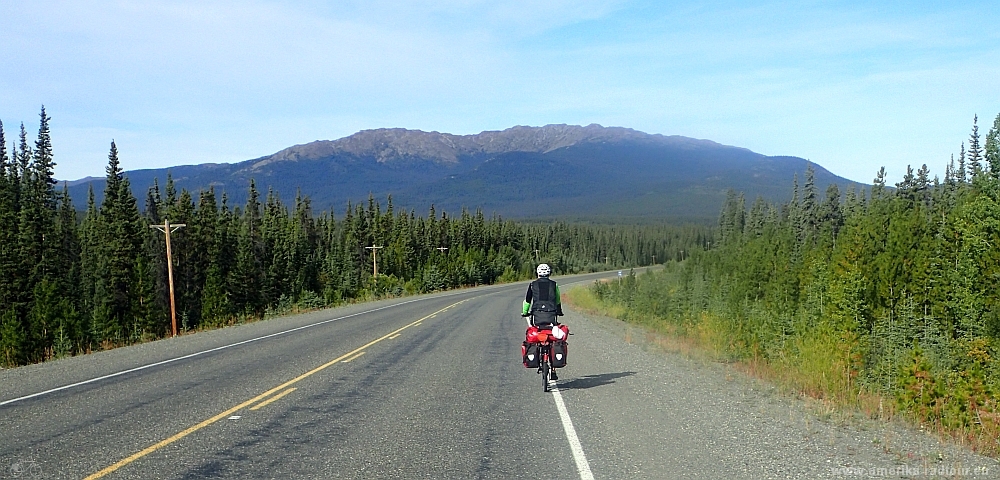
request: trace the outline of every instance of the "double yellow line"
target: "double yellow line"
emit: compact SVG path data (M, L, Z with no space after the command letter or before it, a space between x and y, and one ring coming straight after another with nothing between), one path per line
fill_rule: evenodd
M135 461L225 418L242 409L261 401L275 393L284 390L306 378L346 359L353 359L362 354L364 350L384 340L398 337L403 330L418 325L425 320L460 304L467 300L462 300L446 307L400 328L305 373L299 376L201 422L125 458L116 463L86 477L85 480L99 479ZM292 392L296 388L292 388L256 406L252 410L262 407Z

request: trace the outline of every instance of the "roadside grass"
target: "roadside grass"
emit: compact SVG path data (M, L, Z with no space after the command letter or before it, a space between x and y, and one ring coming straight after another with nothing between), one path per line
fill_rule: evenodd
M696 321L683 326L649 314L639 314L616 302L603 301L596 295L593 287L578 287L564 292L563 301L575 309L588 314L613 318L646 329L645 340L666 351L703 361L724 363L735 371L773 386L782 394L795 396L805 401L808 408L822 418L844 424L855 424L859 421L874 421L881 424L900 420L910 427L929 432L982 454L997 458L1000 453L1000 417L993 414L984 414L977 420L978 428L946 425L942 422L930 422L909 411L899 409L896 398L868 390L858 380L861 358L861 347L858 339L819 326L791 339L781 351L766 355L747 346L733 343L735 323L708 312L701 312ZM885 430L871 440L888 454L895 451L891 432Z

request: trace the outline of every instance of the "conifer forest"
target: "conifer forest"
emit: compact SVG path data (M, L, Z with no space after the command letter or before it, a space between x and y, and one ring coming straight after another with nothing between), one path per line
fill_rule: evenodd
M168 174L161 188L156 182L141 200L134 196L112 141L106 168L107 180L102 203L95 204L93 191L88 199L72 199L53 177L55 161L48 116L42 108L36 141L31 142L23 124L9 148L0 123L0 366L14 366L157 339L171 334L165 238L153 225L185 224L171 235L177 319L181 332L221 326L288 312L363 300L530 278L538 261L549 262L557 274L661 263L712 243L713 229L701 226L625 226L552 223L520 223L465 210L454 216L430 207L425 215L395 209L390 196L383 205L371 197L366 204L347 205L342 214L312 211L308 197L298 195L294 205L283 205L275 192L258 192L251 180L245 205L231 205L213 190L177 192ZM373 249L379 274L373 276Z
M902 180L893 187L886 184L884 168L879 171L870 190L840 192L835 184L821 190L809 171L786 204L772 204L758 199L748 206L743 196L732 191L721 211L716 244L654 274L627 277L622 283L597 283L592 290L601 301L623 308L627 318L705 342L726 359L783 371L794 388L809 395L850 404L870 393L891 402L878 404L878 411L895 410L969 439L988 452L1000 451L1000 218L1000 114L983 139L975 118L970 136L945 165L944 177L931 177L928 167L908 168Z

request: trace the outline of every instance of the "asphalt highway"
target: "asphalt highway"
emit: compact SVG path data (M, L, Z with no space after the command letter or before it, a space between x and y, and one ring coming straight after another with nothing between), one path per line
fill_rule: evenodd
M518 314L526 283L519 283L375 302L281 318L0 372L0 478L594 478L811 478L840 476L831 467L898 465L898 452L872 445L880 433L816 420L811 412L749 381L735 380L721 368L642 348L622 335L629 327L569 311L563 320L571 329L569 360L553 392L544 393L539 376L519 363L525 323ZM963 465L996 468L993 461L917 440L917 462L934 453L937 463L961 460ZM586 284L606 274L556 278L565 289L575 282Z

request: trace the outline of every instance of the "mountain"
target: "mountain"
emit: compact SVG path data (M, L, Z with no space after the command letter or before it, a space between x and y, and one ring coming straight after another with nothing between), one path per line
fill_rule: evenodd
M395 206L425 212L433 203L438 211L459 212L463 207L511 218L530 219L567 218L606 221L714 221L729 188L745 192L749 203L758 195L770 200L784 202L790 197L794 174L802 181L809 162L801 158L762 155L743 148L679 136L652 135L621 127L550 125L540 127L521 126L471 135L458 135L402 129L365 130L339 140L314 142L290 147L271 155L233 164L205 164L125 172L141 204L155 177L162 188L169 170L178 190L184 188L194 192L211 187L228 195L230 206L244 203L250 179L254 179L260 191L278 193L287 204L293 201L298 191L310 197L315 211L329 210L342 213L348 201L363 202L371 195L382 202L391 194ZM87 189L92 185L99 201L105 180L89 178L69 183L71 195L79 206L87 197ZM861 185L837 176L813 163L817 187L822 191L831 182L842 188Z

